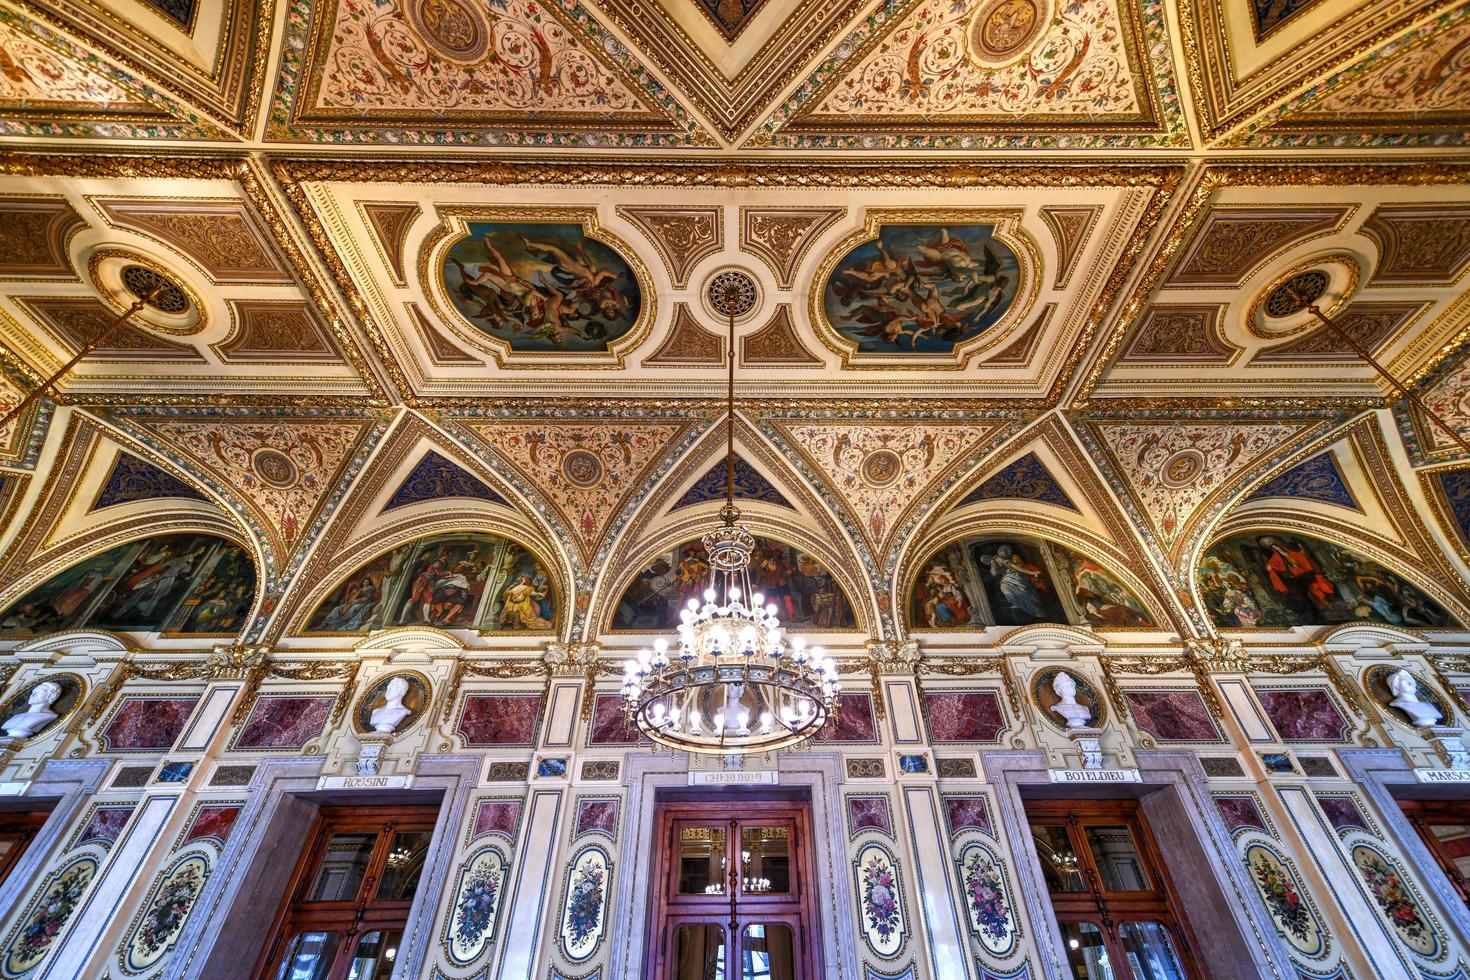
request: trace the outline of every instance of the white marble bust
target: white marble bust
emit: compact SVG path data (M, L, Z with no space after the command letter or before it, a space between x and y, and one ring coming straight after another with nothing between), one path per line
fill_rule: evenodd
M15 714L3 722L3 729L7 735L13 737L29 737L59 717L50 707L61 697L62 687L55 682L47 681L32 687L28 697L28 710Z
M1387 685L1394 698L1389 702L1391 706L1398 708L1408 716L1412 724L1421 728L1437 725L1443 716L1435 706L1418 699L1418 682L1407 670L1400 668L1389 677Z
M413 712L402 703L409 690L409 684L403 677L395 677L389 681L384 692L385 704L373 710L370 716L370 722L375 732L383 734L393 733L401 722Z
M1066 672L1058 672L1051 684L1053 692L1061 699L1049 709L1062 717L1068 729L1083 727L1092 719L1092 712L1087 706L1079 704L1076 699L1077 685L1074 679Z

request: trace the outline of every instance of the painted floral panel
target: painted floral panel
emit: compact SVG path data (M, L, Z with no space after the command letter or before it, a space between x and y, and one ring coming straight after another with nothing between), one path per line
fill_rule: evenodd
M470 858L459 875L451 917L447 927L447 935L450 958L457 964L468 964L478 958L494 937L498 911L508 866L498 850L486 847Z
M561 943L564 954L573 962L581 962L591 957L596 950L605 929L606 919L607 891L610 884L610 867L606 853L599 847L586 847L576 855L570 866L564 899L561 933Z
M895 957L902 949L906 934L906 919L903 911L898 869L889 851L879 844L868 844L859 850L854 865L862 930L867 943L875 954L886 959Z
M962 849L959 860L959 870L965 893L971 929L987 950L996 957L1004 957L1014 949L1018 932L1003 871L992 851L982 844L974 843Z
M474 694L466 697L457 731L468 747L500 745L530 747L534 742L543 698L539 695L500 695Z
M1326 940L1323 927L1307 898L1294 872L1274 850L1260 843L1252 843L1245 848L1243 858L1281 936L1301 954L1310 958L1319 956L1324 952Z
M1349 724L1325 689L1254 689L1270 721L1285 742L1342 742L1345 738Z
M1139 728L1149 733L1159 742L1219 742L1223 740L1199 692L1181 689L1164 691L1125 691L1124 696Z
M1408 948L1427 959L1437 959L1442 949L1442 943L1438 931L1425 914L1412 888L1404 878L1397 864L1369 845L1361 844L1352 849L1352 860L1374 900L1393 929Z
M237 750L298 750L322 733L335 699L331 697L260 697L252 709L233 746Z
M142 752L165 751L171 748L181 733L197 701L198 697L170 697L128 696L99 737L106 752Z
M193 853L174 865L162 876L145 906L145 912L133 930L126 947L124 964L131 972L141 972L159 962L173 947L210 873L209 863L203 856Z
M945 692L928 692L923 695L923 707L931 738L935 742L995 742L1006 727L998 693L992 691L949 691Z
M51 949L94 877L98 866L98 858L88 853L71 860L47 878L38 893L39 898L18 929L13 933L0 964L0 975L9 978L20 977L36 966Z

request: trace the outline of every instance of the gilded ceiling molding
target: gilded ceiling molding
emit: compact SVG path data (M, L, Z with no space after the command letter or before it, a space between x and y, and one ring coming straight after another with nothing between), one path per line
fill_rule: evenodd
M1145 306L1151 302L1188 242L1195 237L1202 216L1207 214L1218 192L1227 187L1360 186L1437 186L1470 182L1470 165L1437 161L1426 163L1390 164L1331 163L1308 166L1297 163L1278 164L1209 164L1198 171L1184 203L1171 215L1171 224L1153 248L1145 271L1136 279L1126 297L1109 313L1104 324L1101 344L1089 354L1091 359L1085 374L1078 379L1068 403L1081 407L1092 397L1114 363L1131 326L1138 322ZM1325 400L1311 399L1315 405Z
M739 212L741 249L761 257L775 275L781 289L792 289L796 271L813 245L825 231L847 215L847 207L740 206Z
M615 212L637 226L649 239L667 264L674 287L680 290L687 285L689 273L703 259L722 250L724 245L724 208L720 206L699 206L671 207L618 205Z
M1153 610L1160 624L1173 623L1176 629L1183 625L1184 615L1164 571L1141 546L1129 520L1063 417L1053 412L1024 429L954 485L931 507L928 517L901 544L893 580L899 596L906 597L925 560L945 544L968 533L965 528L982 526L1024 534L1032 524L1046 525L1057 539L1087 554L1100 547L1132 579L1137 579L1136 593L1162 605ZM1086 502L1089 511L1075 515L1047 510L1045 516L998 499L969 506L962 504L968 494L1001 468L995 461L1013 461L1040 445L1060 462L1063 478L1069 480L1071 489ZM1101 535L1082 521L1084 516L1095 517L1106 532Z
M700 322L687 304L680 302L675 305L667 335L657 349L643 359L642 363L650 365L678 365L690 367L723 367L726 359L726 338L713 332Z

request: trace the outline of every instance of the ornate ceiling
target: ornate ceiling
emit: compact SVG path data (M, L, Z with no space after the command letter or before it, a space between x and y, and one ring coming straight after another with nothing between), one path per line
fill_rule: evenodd
M289 635L349 565L423 533L466 526L510 535L549 559L569 596L566 638L597 634L629 571L668 543L693 536L714 505L677 508L722 452L712 398L722 392L726 326L705 287L721 271L748 273L754 294L736 322L743 460L788 506L750 504L761 532L810 550L841 580L870 636L905 634L903 597L926 556L964 534L1025 528L1113 567L1168 630L1208 634L1193 572L1205 547L1227 532L1264 524L1328 536L1398 569L1463 619L1470 501L1459 451L1347 346L1304 314L1274 316L1264 297L1287 276L1311 273L1341 328L1462 432L1470 433L1463 345L1470 302L1470 3L1441 0L493 0L0 0L0 405L12 404L126 309L130 268L165 272L188 294L185 312L146 311L77 367L49 402L0 431L0 607L53 570L153 528L209 530L247 545L261 570L251 636ZM385 507L431 451L488 491ZM99 508L99 495L122 458L143 460L187 490ZM1329 467L1346 505L1291 472Z

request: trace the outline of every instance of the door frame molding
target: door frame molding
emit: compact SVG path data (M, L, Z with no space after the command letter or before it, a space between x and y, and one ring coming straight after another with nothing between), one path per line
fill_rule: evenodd
M862 961L858 953L841 809L841 756L834 752L805 751L780 759L780 789L808 790L815 892L813 909L821 924L822 972L826 980L841 980L862 975ZM669 754L639 753L625 756L624 769L628 790L626 822L618 849L620 867L626 870L615 883L616 896L610 907L630 910L613 942L607 973L608 979L639 980L642 974L648 927L648 906L656 840L655 812L660 791L690 790L687 756L671 758ZM738 789L731 789L732 799L738 798Z

